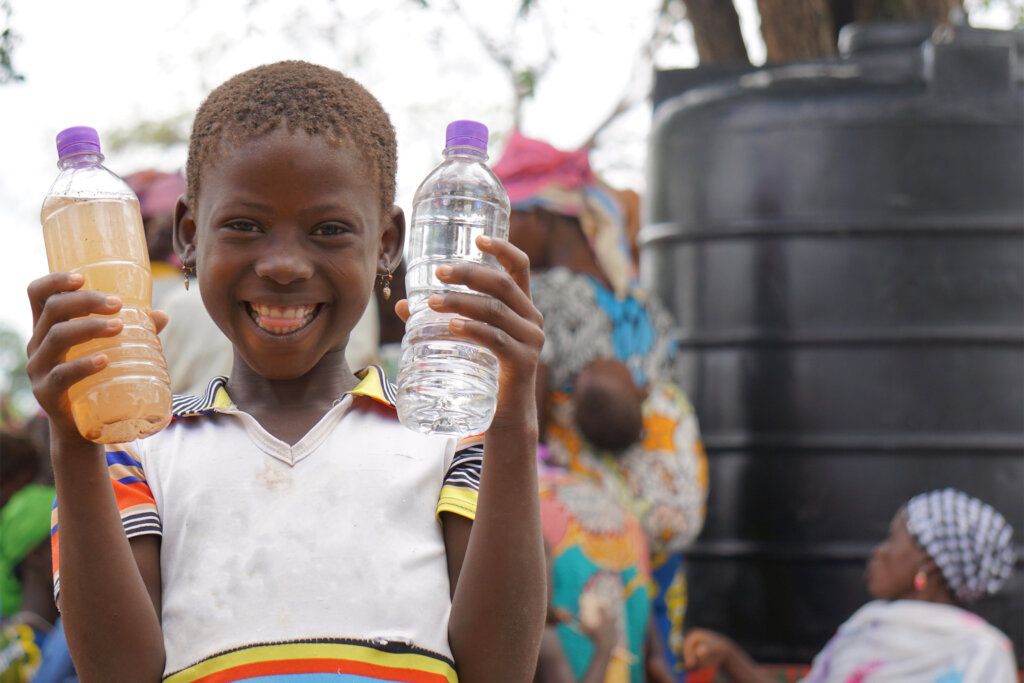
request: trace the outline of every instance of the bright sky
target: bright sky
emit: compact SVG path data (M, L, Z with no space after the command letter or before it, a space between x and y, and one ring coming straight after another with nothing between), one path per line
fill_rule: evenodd
M240 70L280 59L304 59L334 66L365 83L390 112L399 137L399 202L406 210L416 185L440 157L445 125L454 118L478 118L500 136L511 127L511 93L507 80L460 18L442 9L422 10L414 0L338 0L343 17L339 22L329 0L263 0L257 3L246 0L165 0L156 4L131 0L57 1L12 0L11 25L20 38L14 53L15 68L27 78L24 83L0 87L0 110L5 114L0 133L0 220L11 239L0 269L0 286L7 295L0 305L0 326L12 326L27 337L32 326L24 287L47 270L39 223L39 206L56 172L55 134L69 125L91 125L104 133L132 127L136 122L192 113L208 90ZM630 79L630 70L660 0L590 0L546 0L559 57L524 116L524 132L565 148L578 145L613 106ZM106 165L122 176L148 166L170 171L184 166L184 147L163 150L145 149L107 153ZM462 0L466 12L498 41L506 41L518 0ZM631 131L624 143L635 158L626 164L622 184L642 183L642 154L651 112L641 105L618 128ZM687 45L668 55L675 66L692 66L697 59ZM537 31L519 37L526 50L539 44ZM446 0L432 0L432 8L448 7Z
M25 289L29 281L47 271L39 221L39 206L56 172L55 134L69 125L91 125L99 130L102 142L108 132L132 127L136 122L191 114L207 91L240 70L280 59L304 59L334 66L363 82L391 114L399 139L399 202L407 211L415 186L439 159L446 122L456 118L477 118L501 137L511 127L511 95L507 81L459 17L443 10L448 0L431 0L432 11L422 10L414 0L338 0L340 21L330 0L215 0L166 0L156 3L133 0L11 0L11 26L20 37L14 53L15 68L26 77L25 83L0 86L0 150L0 222L9 239L0 264L0 326L15 327L26 339L32 327ZM581 143L610 110L629 82L638 80L630 72L661 0L543 0L558 57L524 115L524 132L568 149ZM594 167L616 185L643 189L643 159L651 111L643 104L617 120L593 155ZM107 153L107 166L122 176L149 166L171 171L184 165L185 149L181 148ZM461 0L465 11L499 42L506 41L518 0ZM753 62L764 60L754 0L737 1ZM697 58L685 31L677 44L663 51L658 64L663 67L694 66ZM541 30L520 36L524 52L536 51Z

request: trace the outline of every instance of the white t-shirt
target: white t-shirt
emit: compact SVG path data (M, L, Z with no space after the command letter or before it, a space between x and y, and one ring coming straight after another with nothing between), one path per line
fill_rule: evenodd
M457 440L412 432L398 423L393 405L393 389L375 366L363 371L360 386L345 396L296 444L288 445L266 432L253 417L237 409L226 394L222 377L211 383L205 396L175 399L175 420L163 431L147 439L108 448L108 460L127 534L161 533L162 623L167 657L165 675L172 681L189 681L213 673L259 671L260 675L321 672L302 668L304 662L331 662L325 671L358 674L367 666L394 667L394 671L435 672L438 681L455 680L447 633L450 593L445 547L439 516L441 510L474 517L482 452L482 438Z

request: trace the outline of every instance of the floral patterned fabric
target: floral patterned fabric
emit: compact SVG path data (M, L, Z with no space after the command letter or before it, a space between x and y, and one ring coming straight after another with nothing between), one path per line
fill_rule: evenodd
M550 370L552 394L548 408L548 425L543 439L550 450L553 463L590 476L623 495L643 523L653 554L668 555L683 549L697 536L703 525L707 486L706 460L693 407L671 377L671 359L676 347L668 314L654 299L644 299L636 292L618 299L595 279L560 266L533 276L533 300L544 316L546 340L540 357ZM616 359L628 367L636 384L649 392L643 407L643 438L617 458L596 449L585 440L575 426L570 395L576 377L590 362L602 358Z
M633 510L644 530L652 557L656 588L654 612L671 665L683 676L679 659L686 602L686 586L681 551L697 537L703 525L708 482L706 459L693 406L671 377L672 356L677 346L673 337L671 320L664 308L635 289L623 298L615 295L594 278L558 267L532 275L532 292L535 305L544 314L546 339L540 359L549 368L552 391L547 409L547 427L543 439L549 449L551 463L587 477L615 495ZM604 358L616 359L628 367L636 384L648 391L643 407L643 437L619 456L600 451L586 441L576 428L570 396L576 376L593 361Z
M645 636L651 601L651 577L645 536L635 516L614 495L591 480L557 468L542 468L540 475L541 513L545 539L552 555L552 605L566 610L573 616L573 622L560 624L558 630L563 649L576 678L582 677L594 653L593 645L580 629L580 600L588 593L605 600L612 608L617 624L621 646L613 655L604 683L641 683L645 680L643 661Z

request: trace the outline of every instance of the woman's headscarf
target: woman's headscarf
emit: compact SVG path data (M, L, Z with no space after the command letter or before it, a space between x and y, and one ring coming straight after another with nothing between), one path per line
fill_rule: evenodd
M125 176L125 180L139 199L141 216L145 219L161 214L173 214L178 199L185 191L186 187L185 178L180 172L168 173L148 169Z
M962 603L968 603L997 592L1011 573L1015 560L1012 539L1013 530L1002 515L988 504L952 488L947 488L917 495L906 506L907 527L918 544L935 562L947 583L949 589Z
M618 296L623 296L636 277L627 228L628 219L617 192L597 178L590 167L587 149L565 152L542 141L525 137L517 131L513 131L498 162L492 168L504 186L514 210L525 210L536 206L560 214L577 217L600 266Z

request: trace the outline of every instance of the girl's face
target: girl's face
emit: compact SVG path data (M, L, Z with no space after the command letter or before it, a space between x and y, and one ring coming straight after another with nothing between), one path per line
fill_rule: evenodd
M906 597L914 592L914 575L931 561L927 554L916 543L907 528L905 511L900 510L891 521L889 536L874 549L865 574L868 591L873 598L891 600Z
M269 379L293 379L305 375L330 353L342 363L348 336L365 309L378 271L384 271L400 248L402 226L401 211L388 218L381 215L379 190L375 176L350 146L333 147L321 138L280 128L268 135L222 151L214 162L204 169L200 197L191 222L188 215L178 223L183 261L193 256L203 299L212 318L233 343L237 354L258 374Z

